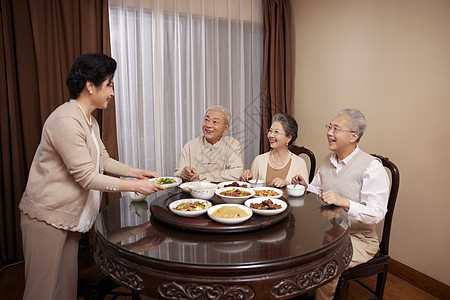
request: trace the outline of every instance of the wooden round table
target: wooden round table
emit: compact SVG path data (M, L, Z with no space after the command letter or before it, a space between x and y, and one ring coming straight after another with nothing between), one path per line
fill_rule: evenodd
M205 215L195 220L185 219L181 221L182 226L177 225L180 221L173 222L164 218L180 217L162 214L157 217L151 213L174 200L191 197L179 189L172 189L148 196L144 201L133 201L127 196L109 205L101 211L95 225L97 235L96 242L95 260L105 274L120 284L143 296L161 299L289 299L309 291L340 275L350 262L352 255L352 248L349 236L349 223L347 213L340 208L322 206L314 194L307 194L299 198L282 197L289 205L290 212L276 222L267 225L256 217L250 222L263 224L258 228L252 227L248 230L213 231L193 229L188 225L194 222L213 222ZM212 198L213 205L222 201L218 198Z

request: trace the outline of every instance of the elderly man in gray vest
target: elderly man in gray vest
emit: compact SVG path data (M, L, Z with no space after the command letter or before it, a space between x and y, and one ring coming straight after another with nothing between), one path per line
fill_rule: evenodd
M350 236L353 246L353 256L348 268L352 267L370 260L378 252L379 242L375 229L376 224L382 221L386 213L390 185L387 173L379 160L367 153L359 149L358 144L366 127L366 120L363 114L357 109L343 109L336 116L326 127L329 149L332 151L324 160L312 182L308 185L302 177L298 176L293 179L293 183L299 183L305 186L309 192L316 193L326 204L339 206L348 212L351 222L351 231ZM338 277L315 291L315 299L332 299L338 282Z

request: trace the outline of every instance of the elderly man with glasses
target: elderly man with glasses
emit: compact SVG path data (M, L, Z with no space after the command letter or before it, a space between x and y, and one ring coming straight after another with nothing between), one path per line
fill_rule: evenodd
M304 185L309 192L316 193L326 204L339 206L347 211L351 221L351 231L350 236L353 247L353 256L348 268L352 267L370 260L378 252L379 242L375 229L376 224L382 221L386 213L389 193L389 178L381 162L377 158L359 149L358 144L366 128L366 120L363 114L357 109L345 109L340 111L330 123L326 125L328 145L331 152L324 160L312 182L308 185L306 181L300 176L295 177L292 181ZM315 291L315 299L332 299L338 282L338 277Z

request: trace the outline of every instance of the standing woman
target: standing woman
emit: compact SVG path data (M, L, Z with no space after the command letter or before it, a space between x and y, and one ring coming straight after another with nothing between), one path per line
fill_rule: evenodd
M265 153L257 156L252 163L251 170L245 170L241 176L242 180L247 181L253 178L264 181L268 186L279 187L283 187L291 183L292 178L299 174L304 178L308 178L307 166L304 159L290 152L288 148L297 138L298 126L296 120L291 116L285 113L279 113L273 116L271 128L268 130L267 137L270 143L271 151Z
M71 100L58 107L48 118L43 127L41 139L32 163L26 188L19 205L21 212L21 224L25 265L25 273L26 285L23 299L77 299L78 258L78 244L82 233L89 231L99 212L101 192L113 192L130 191L148 194L165 188L146 179L160 176L155 172L131 167L110 158L101 140L98 123L90 114L96 109L105 109L114 95L113 78L117 65L115 60L103 54L85 54L76 59L66 81L69 89ZM141 180L125 180L103 174L136 178Z

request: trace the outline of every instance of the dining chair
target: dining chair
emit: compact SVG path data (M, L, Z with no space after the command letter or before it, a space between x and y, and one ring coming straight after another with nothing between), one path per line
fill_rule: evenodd
M305 154L309 157L310 161L309 181L310 183L313 179L315 174L316 163L316 159L314 153L309 149L303 146L300 146L294 145L293 144L289 146L289 150L296 155Z
M391 176L391 184L388 202L388 209L384 220L382 237L379 250L373 258L367 262L348 269L343 272L339 279L334 298L332 299L346 299L349 287L349 282L353 280L375 295L375 298L370 299L383 299L383 295L385 287L388 272L389 248L390 235L394 209L399 188L399 184L400 178L399 171L396 165L386 157L375 154L371 154L380 159L384 167L390 170ZM359 280L377 275L376 289L374 290Z

